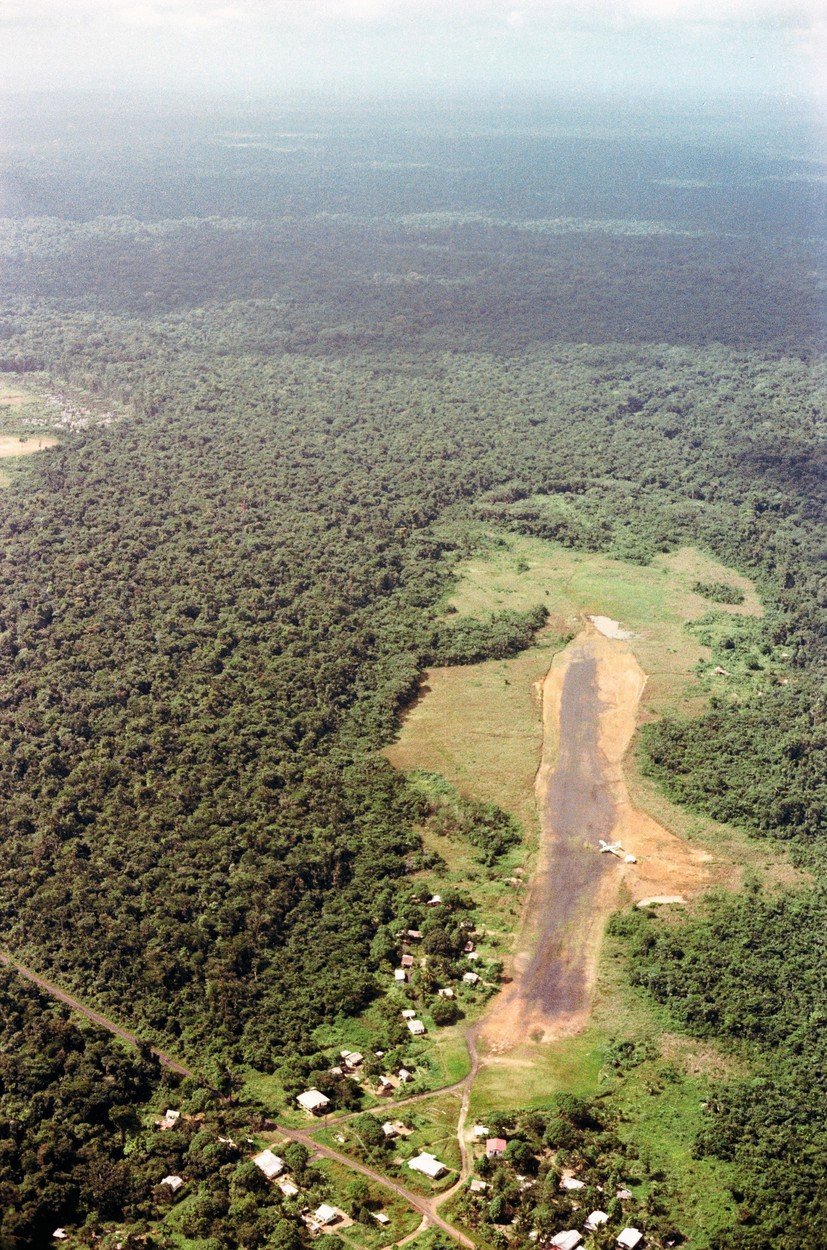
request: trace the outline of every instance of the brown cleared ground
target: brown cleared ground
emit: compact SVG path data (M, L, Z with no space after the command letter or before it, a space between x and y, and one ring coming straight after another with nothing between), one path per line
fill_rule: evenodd
M24 439L15 436L1 435L0 440L0 459L18 457L28 455L57 445L58 439L52 437L32 436Z
M623 761L637 725L639 703L647 680L628 642L607 639L589 625L556 657L543 683L544 750L535 785L542 832L537 865L513 963L513 980L492 1004L483 1022L482 1038L492 1057L526 1040L547 1041L580 1031L588 1021L603 929L609 913L617 907L622 886L635 901L654 895L679 895L688 901L718 877L711 852L685 842L632 805L625 782ZM638 861L629 864L599 850L599 842L618 843Z

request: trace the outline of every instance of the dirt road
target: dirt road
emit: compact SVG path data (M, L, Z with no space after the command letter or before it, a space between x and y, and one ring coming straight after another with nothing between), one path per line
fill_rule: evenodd
M436 1208L453 1193L456 1186L433 1199L416 1194L367 1165L356 1161L351 1157L315 1141L311 1131L280 1128L279 1131L287 1138L302 1144L313 1153L330 1159L366 1177L377 1185L393 1192L424 1217L427 1221L470 1250L474 1250L476 1243L441 1217Z
M467 1077L449 1088L463 1093L458 1131L462 1153L462 1171L456 1184L442 1194L430 1199L413 1193L403 1186L369 1167L313 1140L312 1131L288 1129L278 1125L278 1130L284 1137L300 1142L313 1152L332 1159L372 1180L376 1184L395 1193L423 1216L423 1220L437 1227L469 1250L474 1250L474 1242L438 1214L437 1208L452 1195L468 1176L469 1162L462 1135L470 1096L470 1088L479 1066L472 1036L469 1041L471 1066ZM0 962L34 984L46 994L132 1046L139 1047L139 1038L105 1015L87 1006L52 982L38 974L6 952L0 950ZM150 1047L162 1066L183 1076L197 1078L195 1072L156 1047ZM416 1101L420 1097L433 1097L446 1091L442 1090L402 1101ZM387 1109L398 1104L386 1104Z
M11 968L21 976L39 987L42 991L92 1022L133 1046L138 1047L140 1043L138 1037L101 1013L87 1006L52 982L36 973L6 952L0 950L0 963ZM149 1047L162 1066L185 1077L197 1077L193 1071L164 1052L154 1047Z

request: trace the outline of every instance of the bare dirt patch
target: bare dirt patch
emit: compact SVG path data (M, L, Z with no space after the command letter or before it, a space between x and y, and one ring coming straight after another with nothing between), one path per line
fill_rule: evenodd
M55 446L59 442L56 438L41 436L35 436L23 439L16 436L0 436L0 459L17 457L31 454Z

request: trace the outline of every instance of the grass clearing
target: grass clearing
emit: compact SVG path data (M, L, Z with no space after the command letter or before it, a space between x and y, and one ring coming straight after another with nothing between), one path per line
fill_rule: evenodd
M4 378L0 377L0 408L17 408L22 406L31 400L32 396L17 384L12 383Z
M483 616L506 609L525 610L539 602L546 603L553 624L563 636L575 633L583 616L603 614L616 620L635 634L630 644L649 678L644 696L644 707L657 714L679 702L688 705L701 694L693 671L699 662L709 658L709 651L684 626L714 611L733 616L762 616L763 609L752 582L704 553L690 547L656 557L649 566L638 565L594 553L577 552L546 540L486 531L488 549L465 566L458 584L445 603L460 615ZM745 597L740 605L719 605L693 591L696 582L725 582L738 588Z
M487 1114L512 1108L547 1108L552 1106L556 1093L569 1092L586 1098L594 1096L599 1090L605 1039L602 1031L590 1029L574 1037L543 1045L526 1040L524 1044L497 1058L495 1063L483 1063L472 1090L470 1113L474 1120L485 1123Z

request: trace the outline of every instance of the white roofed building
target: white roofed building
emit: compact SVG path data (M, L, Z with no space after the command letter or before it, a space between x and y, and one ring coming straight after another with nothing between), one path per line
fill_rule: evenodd
M643 1239L643 1233L639 1230L633 1227L627 1227L621 1231L617 1238L617 1245L622 1247L626 1250L634 1250Z
M310 1114L316 1114L325 1109L329 1105L330 1099L315 1088L305 1091L298 1095L296 1100L301 1107Z
M254 1157L252 1161L264 1174L268 1179L272 1180L278 1176L284 1171L285 1165L282 1159L269 1149L265 1149Z
M576 1230L564 1230L552 1237L549 1245L557 1250L575 1250L582 1240L582 1236L580 1232Z
M569 1174L564 1174L560 1182L560 1188L569 1191L578 1190L585 1187L585 1183L581 1180Z
M424 1152L408 1161L409 1169L419 1172L433 1180L438 1179L444 1175L447 1171L446 1166L430 1153Z
M313 1218L321 1225L326 1226L338 1220L340 1216L338 1209L328 1204L321 1204L313 1214Z

